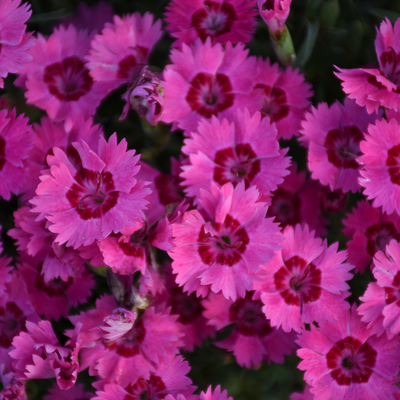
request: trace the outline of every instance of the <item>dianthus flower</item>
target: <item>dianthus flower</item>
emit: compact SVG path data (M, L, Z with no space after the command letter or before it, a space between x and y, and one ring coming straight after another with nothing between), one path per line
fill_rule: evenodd
M314 232L309 232L307 224L303 230L299 224L295 228L287 226L283 232L285 239L282 243L283 249L276 252L276 256L266 265L262 266L258 275L263 281L255 284L261 299L264 304L263 310L267 318L271 320L271 326L281 327L286 333L293 329L299 333L306 323L332 321L336 320L350 306L344 299L349 296L349 287L345 282L353 277L349 272L354 266L344 262L347 257L346 251L337 252L338 247L337 243L328 247L326 242L314 237Z
M200 394L199 400L233 400L233 398L232 397L228 397L228 392L225 390L221 391L221 387L218 384L213 393L212 386L209 386L206 392L202 391Z
M327 322L320 324L318 328L311 324L311 331L303 330L297 342L301 348L297 352L298 356L304 360L298 365L298 369L305 371L304 378L307 383L313 387L311 391L315 396L315 400L341 399L348 400L393 400L392 394L400 392L400 390L394 383L399 370L398 365L398 360L400 356L400 349L397 338L388 341L385 336L377 337L373 335L357 314L355 304L352 309L346 311L342 317L333 322Z
M82 114L86 119L93 115L97 107L108 92L107 85L94 81L90 75L84 61L84 56L88 53L93 32L90 36L87 30L78 30L72 25L65 29L62 25L55 29L53 34L46 38L39 34L35 46L30 50L33 60L27 64L24 73L27 79L26 84L27 91L25 95L28 103L45 110L51 119L58 121L77 114Z
M308 146L308 166L312 174L312 179L317 179L324 185L329 185L332 190L341 189L345 192L350 191L355 192L360 189L358 181L360 166L356 160L361 154L359 143L364 139L364 134L369 124L374 122L378 116L375 112L370 115L353 101L346 99L343 105L337 102L330 107L325 103L320 103L317 108L312 107L312 111L306 114L302 126L300 141Z
M342 81L343 91L360 106L366 106L367 112L371 113L378 110L380 106L400 112L400 96L398 86L400 83L400 78L398 72L400 61L399 55L400 51L400 43L398 39L400 32L400 18L396 22L394 28L388 18L381 23L379 30L377 28L377 36L375 42L375 47L379 64L379 69L375 68L343 69L336 67L339 72L335 73Z
M209 123L207 120L200 121L196 132L192 132L191 138L185 140L182 152L190 157L190 165L183 166L181 176L184 180L181 186L188 186L185 190L188 196L199 198L201 188L210 191L212 181L221 186L229 182L235 186L240 182L244 182L247 188L254 184L262 195L269 195L271 191L276 189L278 184L283 182L283 177L290 173L286 168L290 165L290 159L284 156L288 150L280 150L279 144L276 138L277 132L274 124L270 125L269 117L262 119L260 112L255 113L252 118L247 109L243 111L237 110L234 122L230 124L225 118L221 122L214 115Z
M299 73L299 70L294 70L290 67L283 70L276 64L271 64L268 58L264 61L261 57L257 59L256 67L260 68L255 80L254 89L254 93L261 93L259 110L263 116L269 116L271 122L274 122L278 131L278 138L289 139L294 135L298 136L304 114L311 104L309 100L313 93L311 89L311 85L304 80L304 75Z
M396 240L392 240L386 248L385 252L379 251L375 254L374 263L373 274L377 281L369 284L365 293L360 299L364 303L359 306L358 311L362 317L362 321L369 323L368 328L371 328L371 332L380 335L386 331L389 340L400 333L400 297L399 293L400 283L400 245Z
M26 180L27 174L23 162L28 156L28 152L33 146L33 135L31 128L28 124L28 119L22 114L17 117L15 109L10 111L4 110L0 110L0 196L7 200L11 198L11 193L18 194Z
M258 190L253 186L246 190L243 181L234 188L230 182L220 188L215 184L211 184L211 192L202 191L199 203L204 209L205 220L198 210L187 211L182 218L182 223L173 223L172 228L175 247L168 253L174 261L172 265L173 273L177 274L176 282L190 293L196 291L198 296L207 294L210 289L216 293L222 290L224 297L236 300L237 296L244 297L246 291L253 289L254 274L258 271L260 265L269 262L282 239L277 226L272 220L264 218L268 209L263 202L258 202L259 196Z
M154 22L153 14L147 13L142 17L139 12L134 14L121 17L115 15L113 23L106 23L104 28L101 33L95 36L91 43L91 49L89 54L86 58L88 62L87 66L90 70L90 75L96 81L101 81L107 83L109 89L111 90L125 83L133 83L140 73L142 69L147 63L148 57L153 47L162 35L161 24L160 20Z
M113 232L118 233L126 226L134 226L141 221L143 217L142 210L148 202L144 198L150 191L134 178L139 169L136 165L138 158L133 150L126 151L127 144L125 138L117 145L117 134L113 134L107 143L103 137L99 138L97 154L91 150L84 140L73 144L81 161L82 167L78 171L68 158L65 152L58 148L53 148L54 156L48 156L47 160L51 170L41 177L42 181L36 191L37 197L31 200L35 207L32 212L42 213L51 224L48 228L51 232L58 234L55 242L76 248L82 245L89 245L97 239L103 239Z
M250 41L254 30L256 11L253 7L255 4L256 0L225 0L210 1L202 0L194 2L187 2L183 0L172 0L168 6L165 15L165 19L167 23L167 29L173 37L177 38L173 45L178 48L183 43L190 45L194 43L198 37L204 42L208 36L213 43L219 42L223 44L228 42L235 43L241 42L245 43Z
M261 17L275 35L278 36L280 30L284 29L285 23L288 17L290 12L291 0L258 0L258 3L257 3Z
M162 121L166 123L175 123L180 128L187 131L187 136L192 131L196 130L198 122L203 118L210 119L212 115L227 118L233 117L237 108L247 107L252 115L258 108L260 95L255 94L249 96L254 84L254 77L257 72L255 65L255 57L248 57L248 50L244 50L244 44L237 44L234 48L229 41L224 48L218 43L213 45L208 37L204 44L198 38L193 46L183 44L181 50L173 49L170 57L173 64L167 66L164 72L164 79L165 107Z
M400 170L399 166L400 154L400 129L399 124L396 119L391 119L389 122L385 120L378 121L368 127L368 134L365 135L365 140L360 142L360 148L363 154L357 161L364 167L360 171L361 177L359 181L361 186L365 188L364 193L368 199L374 199L373 204L374 207L382 206L382 210L390 214L394 211L400 214Z
M270 323L265 317L262 311L262 303L258 300L252 300L254 292L251 291L246 294L245 298L236 300L235 302L226 299L221 295L212 293L202 302L205 309L203 316L209 319L209 324L214 326L219 330L229 325L234 324L234 328L229 337L222 341L213 343L217 346L233 352L238 364L247 368L256 367L263 361L280 363L284 363L284 356L292 354L296 346L294 341L296 336L294 332L286 333L279 329L271 327Z
M393 238L400 242L400 216L396 213L388 214L382 212L381 208L372 207L367 201L360 201L352 211L353 213L347 215L347 219L343 220L344 227L343 232L348 237L352 238L348 243L349 262L356 266L356 272L363 273L370 264L376 252L380 250L385 251L386 246Z

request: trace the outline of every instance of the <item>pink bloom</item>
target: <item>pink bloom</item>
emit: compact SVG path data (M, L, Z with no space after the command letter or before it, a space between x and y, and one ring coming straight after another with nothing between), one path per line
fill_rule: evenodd
M200 400L233 400L233 398L232 397L228 397L228 394L226 390L225 390L221 392L221 388L219 384L215 389L213 393L212 388L212 386L209 386L206 392L201 392L200 395Z
M167 11L165 14L165 19L168 24L167 29L173 37L179 39L174 42L173 46L178 47L183 43L190 45L194 43L197 38L200 38L204 43L208 36L213 43L228 43L250 42L254 28L256 11L252 8L255 4L256 0L229 0L225 1L219 0L212 2L202 0L194 2L186 2L182 0L172 0L167 7Z
M229 337L222 341L213 343L217 346L232 351L236 358L238 364L247 368L256 367L263 361L271 362L284 363L284 356L292 354L296 346L294 342L295 336L294 332L286 333L279 329L273 328L263 314L261 301L252 299L254 292L248 292L244 299L239 299L234 302L226 299L220 295L211 294L202 302L206 309L203 315L210 320L209 324L214 326L219 330L229 325L234 324L234 328Z
M85 304L90 294L95 282L88 268L84 265L65 281L58 279L53 279L46 282L42 273L43 261L39 254L35 258L24 255L22 258L22 264L17 267L26 285L29 298L38 314L43 314L46 319L53 319L58 320L62 314L65 318L68 314L70 307L76 307L80 304Z
M353 214L348 214L346 219L343 220L344 227L343 232L348 237L352 238L348 243L349 262L356 266L356 272L363 273L370 264L375 253L380 250L385 251L387 245L393 238L400 242L400 216L395 213L389 214L383 213L381 209L373 207L366 201L361 201L357 204L357 208L352 209Z
M289 139L294 135L298 135L305 112L309 107L311 103L308 99L312 96L311 85L304 80L304 75L299 73L299 70L294 70L290 67L283 70L276 64L271 64L268 58L264 61L261 57L257 59L256 66L260 69L255 79L254 89L254 93L261 94L259 106L259 110L263 116L269 116L271 122L274 122L278 131L278 138Z
M48 228L51 232L58 234L55 242L76 248L82 245L90 245L95 239L103 239L113 232L118 233L126 226L134 226L142 221L143 215L142 210L148 202L143 198L150 192L142 182L138 183L134 177L140 168L136 166L139 157L134 155L134 150L126 150L127 144L125 138L118 145L116 133L107 142L101 137L99 141L97 154L91 150L84 140L73 145L79 155L83 167L77 170L60 148L53 148L54 156L48 156L50 171L41 177L42 181L35 192L39 195L30 201L36 206L32 211L42 213L51 224Z
M115 384L105 384L103 391L96 392L98 397L94 397L93 400L118 400L122 399L131 400L142 400L163 399L167 396L177 396L178 400L182 395L183 399L193 400L192 394L194 389L189 378L185 376L190 370L188 362L183 360L182 356L177 356L172 359L165 357L160 360L154 372L152 372L148 378L141 377L133 384L120 386Z
M143 16L138 13L121 17L115 15L113 23L106 23L104 28L101 33L95 36L91 43L91 49L89 55L85 58L89 61L87 65L94 80L105 82L110 90L114 89L125 83L133 83L140 73L142 69L147 63L148 56L156 42L160 39L162 33L160 20L154 22L153 14L147 13Z
M222 118L230 118L234 116L236 109L247 107L252 114L258 109L258 101L260 96L255 95L249 96L254 84L254 77L257 72L255 65L255 57L248 57L248 50L244 50L244 45L239 44L234 47L229 41L224 49L220 43L212 44L208 37L204 44L198 38L193 46L183 44L181 50L173 49L170 57L173 64L166 67L164 74L165 109L162 121L168 123L175 122L179 128L187 131L187 136L192 131L196 130L198 122L203 118L210 119L212 115Z
M360 143L360 147L363 154L357 161L364 167L360 170L361 177L359 181L361 186L365 188L364 193L368 199L374 199L373 206L376 207L382 206L382 210L390 214L394 211L400 214L400 170L399 166L400 152L400 129L399 124L396 119L391 119L388 123L386 120L376 121L374 125L370 125L368 129L368 134L365 135L365 140Z
M4 372L4 364L0 364L0 381L3 385L3 388L0 393L0 400L28 400L24 383L14 379L11 373Z
M108 87L104 83L94 82L84 62L84 57L89 51L91 37L86 30L78 31L71 25L67 28L61 26L47 39L39 34L36 45L30 52L33 58L31 62L27 64L25 73L27 77L26 85L27 90L25 94L28 103L45 110L51 119L58 121L77 114L82 114L85 119L94 114L97 107L108 92Z
M312 179L317 179L324 185L329 185L332 190L341 189L345 192L350 191L355 192L360 189L358 181L360 166L356 160L361 154L359 143L364 139L364 133L369 123L374 123L378 115L374 113L370 115L353 101L346 99L343 107L338 101L329 108L326 103L320 103L318 108L312 108L311 113L306 113L301 132L302 136L300 140L309 147L308 156L308 166L312 174Z
M311 392L315 395L315 400L341 399L364 400L393 400L392 393L400 393L400 389L393 383L398 373L398 360L400 356L400 349L397 338L388 341L384 335L378 338L374 335L372 337L370 331L360 319L356 311L356 305L353 305L352 310L346 311L343 316L336 321L321 323L319 329L311 324L311 331L303 330L297 341L301 349L297 351L298 356L303 359L298 368L305 371L304 378L307 383L312 386Z
M207 120L200 121L197 131L192 133L190 138L185 140L182 152L190 157L190 165L184 166L180 177L186 178L182 183L188 196L199 198L201 189L209 191L211 187L211 182L215 182L221 186L229 182L235 186L240 182L244 182L246 187L255 185L262 195L268 195L272 191L276 189L278 184L283 182L283 177L289 174L288 168L290 161L289 157L284 157L287 150L280 150L279 144L276 138L277 132L275 126L270 124L269 118L262 119L258 111L252 118L247 109L242 112L238 110L233 124L224 119L220 122L214 115L209 123Z
M3 296L6 290L6 283L10 282L12 277L13 276L9 273L11 272L13 268L9 265L11 261L11 258L0 256L0 296ZM3 251L3 245L1 241L0 242L0 255ZM0 234L1 232L1 225L0 227Z
M272 201L267 213L267 217L275 217L275 221L280 223L282 227L289 225L295 225L299 223L303 226L307 224L311 230L315 230L317 236L322 236L327 234L326 226L329 221L322 217L321 206L319 198L321 191L321 187L318 182L306 178L306 172L297 170L297 165L294 161L293 164L289 167L290 173L272 194Z
M261 269L259 275L263 283L256 282L256 287L264 304L263 311L273 326L281 327L286 333L293 329L299 333L306 323L332 321L337 320L344 311L348 309L349 305L344 299L349 296L349 287L345 282L353 277L349 272L354 266L344 262L347 257L346 251L337 252L338 242L328 247L326 242L314 237L314 232L309 232L307 224L303 230L299 224L295 228L287 226L284 231L285 239L282 243L283 249L276 252L276 257Z
M12 371L11 360L9 353L11 349L13 338L18 335L21 331L26 331L25 323L28 321L36 323L40 320L28 298L27 291L21 276L18 272L13 272L11 281L5 284L6 292L0 296L0 356L1 364L4 364L4 372L6 373Z
M26 170L22 161L28 157L28 152L33 146L33 134L27 120L22 113L17 118L15 108L11 111L3 110L0 111L0 196L7 200L11 198L11 193L18 194L26 180Z
M347 193L345 193L340 189L332 191L329 187L325 186L321 190L319 196L322 210L327 213L336 213L345 211L348 202L348 198Z
M211 184L211 192L202 191L198 204L205 209L206 221L198 210L187 211L184 215L181 223L174 223L172 226L175 248L168 253L174 261L172 265L173 273L177 274L176 282L190 293L197 290L197 295L206 295L210 289L216 293L222 290L224 297L236 300L237 296L244 297L247 290L252 290L253 286L254 275L258 270L260 265L269 262L278 248L278 244L281 240L278 228L271 220L264 217L268 209L263 202L258 202L259 196L258 190L253 186L246 190L243 181L234 188L230 182L219 188L215 184Z
M89 392L85 391L83 383L79 383L67 390L61 390L57 384L53 384L53 386L49 389L49 393L43 397L43 400L88 400L92 399L94 394Z
M258 3L257 3L261 17L275 35L278 36L280 30L284 29L285 23L289 15L290 11L291 0L258 0Z
M350 98L355 100L359 106L366 106L367 112L371 113L378 110L380 106L400 111L400 97L398 87L400 82L398 73L400 62L398 55L400 52L400 44L397 37L400 33L400 20L396 20L394 30L391 23L387 17L381 24L379 30L377 28L377 36L375 42L375 47L379 63L379 69L373 68L343 69L336 67L339 72L335 73L343 82L342 84L343 90Z
M388 338L390 339L397 335L400 331L400 298L399 294L400 282L400 244L395 240L391 240L388 246L386 246L386 252L378 251L375 256L373 274L377 281L369 284L363 297L359 299L365 303L360 305L358 312L362 317L362 321L369 323L368 328L371 328L371 332L380 335L386 330Z

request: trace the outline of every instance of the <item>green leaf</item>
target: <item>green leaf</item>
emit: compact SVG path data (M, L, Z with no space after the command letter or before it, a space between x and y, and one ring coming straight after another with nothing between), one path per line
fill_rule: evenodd
M307 27L307 32L305 40L302 45L298 53L297 61L294 66L304 67L312 53L318 35L319 29L319 20L311 21L308 20Z

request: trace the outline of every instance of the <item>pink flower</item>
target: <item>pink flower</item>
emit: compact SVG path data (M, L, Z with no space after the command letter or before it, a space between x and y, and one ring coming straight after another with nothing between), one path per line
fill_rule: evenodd
M212 385L211 387L210 385L205 393L204 391L200 393L200 400L233 400L233 398L232 397L228 397L228 394L226 390L225 390L221 392L221 388L219 384L215 389L213 393L212 389Z
M389 214L395 211L400 214L400 170L399 166L400 152L400 129L399 124L396 119L392 119L388 122L385 120L378 121L368 127L368 134L365 135L365 140L360 143L360 148L363 154L357 161L364 167L360 171L361 177L359 181L361 186L365 188L364 193L368 199L374 199L373 206L376 207L382 206L382 210Z
M161 24L160 20L154 22L153 14L147 13L143 16L138 13L133 14L120 17L115 15L113 23L106 23L104 28L101 33L95 36L91 43L91 49L87 58L91 76L96 81L101 81L106 83L108 88L112 90L125 83L133 83L140 73L142 69L147 63L148 57L153 47L162 35Z
M305 112L309 107L311 103L309 99L312 95L311 85L305 81L303 74L300 74L298 69L294 70L290 67L283 70L276 64L271 64L268 58L264 61L261 57L257 59L256 66L260 69L255 79L254 93L261 94L259 106L259 110L263 116L269 116L271 123L274 122L278 131L278 138L289 139L294 135L298 135Z
M295 225L299 223L303 226L307 224L311 230L315 230L317 236L323 236L327 234L326 226L329 221L322 217L321 204L319 199L321 192L321 187L318 182L306 178L306 172L297 170L297 165L294 161L289 168L291 173L285 177L283 182L272 194L271 204L267 213L267 217L275 217L275 221L280 223L282 227L289 225Z
M214 184L211 185L211 192L202 191L199 201L200 206L204 208L205 220L197 209L184 213L182 223L173 223L172 228L175 248L168 253L174 261L172 265L173 273L177 274L176 282L190 293L197 291L197 295L206 295L210 289L216 293L222 290L224 297L236 300L237 296L244 297L246 291L253 289L254 274L258 271L260 265L268 262L273 256L281 239L278 228L271 220L265 218L267 208L264 203L258 202L259 196L258 190L253 186L245 191L244 182L240 182L235 188L230 182L219 188Z
M344 299L349 296L349 287L345 282L353 277L349 272L353 266L344 262L347 257L346 251L337 252L338 242L328 247L326 242L314 237L314 232L309 232L307 224L303 230L299 224L295 228L287 226L283 232L285 239L282 243L283 249L276 252L276 257L266 265L261 268L259 275L263 283L256 282L256 287L264 305L263 310L267 318L271 320L271 326L281 327L286 333L293 329L299 333L306 323L332 321L337 320L344 311L348 309L349 305Z
M346 99L343 107L338 101L329 108L326 103L320 103L317 109L313 107L311 113L306 113L300 133L303 135L300 140L309 147L308 156L308 166L312 174L312 179L317 179L324 185L329 185L332 190L341 189L345 192L350 191L355 192L360 189L358 181L360 166L356 160L361 154L359 143L364 139L363 133L367 130L368 124L374 123L378 116L375 112L370 115L353 101Z
M278 36L280 30L284 29L285 23L289 15L290 11L291 0L258 0L258 3L257 3L261 17L275 35Z
M211 182L215 182L221 186L229 182L235 186L240 182L244 182L247 188L254 184L262 195L269 195L271 191L276 189L278 184L283 182L283 177L289 174L288 168L290 161L289 157L284 157L287 151L286 149L280 150L279 144L276 138L277 132L275 126L270 124L269 118L262 119L258 112L251 117L246 108L242 113L239 109L235 116L234 123L229 124L226 119L220 120L213 116L210 122L206 120L200 121L197 131L192 133L190 138L185 140L182 152L190 157L190 165L183 166L181 176L184 180L181 186L187 186L186 190L187 196L199 198L201 189L209 191L211 187Z
M3 296L6 290L6 283L10 282L12 277L13 276L9 273L11 272L13 268L9 265L11 261L11 258L2 256L0 256L0 296ZM0 254L3 253L3 244L0 240ZM1 225L0 227L0 234L1 232Z
M252 114L258 109L258 101L260 96L254 95L250 96L257 70L254 57L248 57L248 50L244 50L244 45L239 44L234 47L229 41L224 49L220 43L212 44L209 37L203 44L198 38L193 46L182 45L182 50L173 49L170 57L173 64L166 67L164 74L165 109L162 121L168 123L176 123L179 128L187 131L187 136L192 131L196 130L198 122L203 118L210 119L212 115L222 118L229 118L233 116L237 108L247 107Z
M33 58L31 62L27 64L25 73L27 78L26 84L27 90L25 94L28 103L45 110L51 119L58 121L77 114L82 114L85 120L94 114L97 107L109 91L106 84L93 81L84 62L84 57L89 51L91 37L86 30L78 31L71 25L67 28L61 26L47 39L39 34L36 45L30 52Z
M352 310L346 311L343 317L334 322L321 323L319 329L311 324L311 331L303 330L297 341L301 349L297 351L298 356L303 359L298 368L305 371L304 378L307 383L314 387L310 390L315 396L315 400L341 399L364 400L393 400L392 393L400 393L400 389L393 384L398 373L398 360L400 356L400 349L397 338L388 341L386 337L382 336L378 338L370 333L370 331L360 319L356 311L356 305L353 305Z
M357 208L352 209L353 214L348 214L346 219L343 220L344 227L343 233L352 239L348 243L349 262L356 266L356 272L363 273L370 264L375 253L380 250L385 251L387 245L393 238L400 242L400 216L396 213L388 214L382 212L381 208L372 207L367 201L361 201L357 204Z
M386 331L388 338L390 339L396 336L400 331L400 298L399 294L400 282L400 244L395 240L391 240L385 252L379 251L375 254L373 274L377 281L369 284L365 293L360 299L364 303L359 306L358 312L362 317L362 321L369 323L368 328L370 328L372 333L379 335Z
M302 394L298 393L294 393L290 396L290 400L314 400L315 397L313 393L311 393L311 391L312 387L309 385L307 383Z
M244 299L239 299L234 302L226 299L222 295L211 294L203 301L203 305L206 309L203 314L209 320L209 324L214 326L219 330L229 325L234 324L234 328L229 337L222 341L214 342L215 345L233 352L238 364L247 368L256 367L263 361L280 363L284 363L284 356L292 354L296 346L294 340L296 336L294 332L286 333L279 329L273 328L263 314L261 301L252 299L254 292L248 292Z
M0 111L0 196L7 200L11 198L11 193L18 194L25 182L26 178L26 171L23 162L28 156L28 152L33 146L33 135L31 128L28 124L28 119L22 114L17 117L15 109L11 111L3 110Z
M79 383L67 390L61 390L57 384L53 384L53 386L49 389L48 394L43 397L43 400L88 400L92 399L94 394L90 392L85 391L84 385L81 383Z
M387 17L381 24L379 30L377 28L377 36L375 42L375 47L379 64L379 69L374 68L344 69L336 67L339 72L334 74L343 81L342 86L344 92L360 106L366 106L367 112L371 113L378 110L380 106L400 111L400 97L398 91L399 78L398 71L400 65L400 61L398 56L400 52L400 45L397 38L400 32L400 20L396 21L394 28Z
M178 47L184 43L189 45L194 43L198 37L204 42L210 36L212 43L227 43L228 41L232 43L249 42L254 31L256 11L252 8L255 4L256 0L229 0L225 1L219 0L212 2L202 0L195 2L186 2L182 0L172 0L167 7L167 11L165 14L165 19L168 24L167 29L172 36L178 39L174 42L173 46Z
M134 150L126 150L127 144L125 138L118 145L116 133L107 142L101 137L99 141L97 154L91 150L84 140L73 145L79 155L83 167L77 170L60 148L53 148L54 155L47 158L51 170L41 177L42 181L35 192L39 195L30 201L36 206L32 212L42 213L51 224L48 228L51 232L58 234L55 242L76 248L82 245L90 245L94 240L106 238L111 232L118 233L126 226L134 226L142 221L143 215L142 210L148 202L143 198L151 191L141 182L137 183L134 177L140 168L136 166L139 157L134 155Z

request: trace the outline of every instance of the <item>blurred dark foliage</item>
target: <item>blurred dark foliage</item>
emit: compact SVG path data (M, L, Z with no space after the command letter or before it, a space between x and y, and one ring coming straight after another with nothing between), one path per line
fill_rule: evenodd
M293 0L291 11L287 24L292 36L297 55L296 67L300 68L314 88L313 105L323 101L330 104L337 99L342 101L344 96L339 81L333 74L334 64L345 69L377 64L374 45L376 28L386 16L394 23L400 15L400 0ZM221 384L235 400L269 400L288 399L292 391L301 391L304 385L301 372L296 367L299 361L295 355L287 357L284 365L263 365L251 370L239 367L231 354L214 346L210 341L191 353L184 353L192 368L190 376L194 384L204 391L209 385ZM125 87L108 95L97 111L95 121L103 125L107 136L117 131L119 140L125 137L130 147L140 153L142 158L158 169L169 172L170 166L170 157L178 157L183 139L181 132L170 133L170 127L161 124L153 129L141 120L133 110L125 121L118 121L123 105L121 97ZM27 28L47 35L51 34L53 28L65 18L71 16L80 2L76 0L30 0L33 12ZM162 18L168 0L109 0L116 14L122 14L151 11L157 18ZM0 92L20 113L24 112L34 123L39 121L44 112L25 104L22 90L13 86L14 75L6 79L5 89ZM3 227L2 236L5 252L16 259L17 253L12 240L5 234L13 225L12 212L18 208L18 200L15 196L8 202L0 200L0 223ZM270 43L267 29L260 18L256 32L248 47L252 55L270 57L274 63L277 59ZM161 69L169 62L169 52L172 41L167 32L156 46L151 56L150 64ZM341 232L344 212L326 215L331 221L328 239L329 243L340 241L340 248L346 248L346 239ZM306 170L306 152L295 139L281 143L284 148L290 146L289 155L295 159L301 169ZM82 310L94 307L95 299L105 293L109 293L105 278L97 270L96 279L97 283L91 300L85 305L71 312L75 314ZM350 282L352 289L351 302L356 301L373 277L368 271L363 277L357 276ZM42 399L52 381L28 381L29 399ZM72 327L68 320L62 319L52 324L62 344L65 340L63 331ZM79 374L79 381L84 383L89 391L94 378L85 371ZM361 194L349 195L347 212L362 198ZM86 1L92 6L97 1ZM227 335L226 331L220 333L220 337Z

